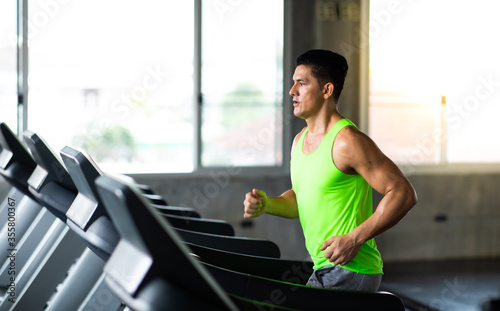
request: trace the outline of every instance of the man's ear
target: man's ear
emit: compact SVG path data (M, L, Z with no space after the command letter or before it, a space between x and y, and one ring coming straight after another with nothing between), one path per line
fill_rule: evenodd
M328 99L329 97L333 96L333 92L335 87L334 87L333 83L329 82L328 82L324 85L323 89L323 93L324 99Z

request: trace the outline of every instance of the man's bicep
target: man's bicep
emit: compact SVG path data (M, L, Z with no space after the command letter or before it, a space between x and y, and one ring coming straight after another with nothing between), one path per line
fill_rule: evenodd
M384 154L384 158L380 160L371 167L367 169L361 174L370 185L374 189L378 192L382 194L386 194L390 191L395 188L402 183L407 183L407 179L395 164L388 158Z

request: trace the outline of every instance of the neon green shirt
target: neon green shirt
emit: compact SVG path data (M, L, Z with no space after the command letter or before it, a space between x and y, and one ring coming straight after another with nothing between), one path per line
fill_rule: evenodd
M336 123L333 127L324 137L318 148L308 155L303 153L303 143L308 129L305 130L298 141L291 158L291 176L292 186L296 195L300 220L304 233L307 249L314 264L314 269L319 269L332 264L324 256L324 252L319 250L323 243L330 237L349 233L372 215L372 188L360 174L352 175L341 172L333 163L332 154L333 143L340 130L347 126L355 126L350 120L342 119ZM382 273L382 262L380 254L377 249L375 241L371 239L362 245L356 257L346 265L342 267L355 272L367 274L377 274Z

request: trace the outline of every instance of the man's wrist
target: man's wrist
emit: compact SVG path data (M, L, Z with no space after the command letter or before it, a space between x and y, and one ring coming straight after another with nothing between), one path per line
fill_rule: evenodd
M363 230L360 230L358 226L357 228L350 232L349 234L354 241L355 244L360 246L361 245L370 240L370 238L364 234Z
M265 205L265 211L263 212L270 214L272 213L272 209L270 199L268 196L266 199L265 197L264 207Z

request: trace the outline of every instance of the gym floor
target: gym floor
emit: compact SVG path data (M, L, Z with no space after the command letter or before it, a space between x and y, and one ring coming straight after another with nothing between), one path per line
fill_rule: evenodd
M384 267L384 274L381 289L392 292L399 296L405 303L407 310L416 310L420 311L429 310L479 311L485 301L500 298L500 258L493 259L473 259L394 263L386 263Z

